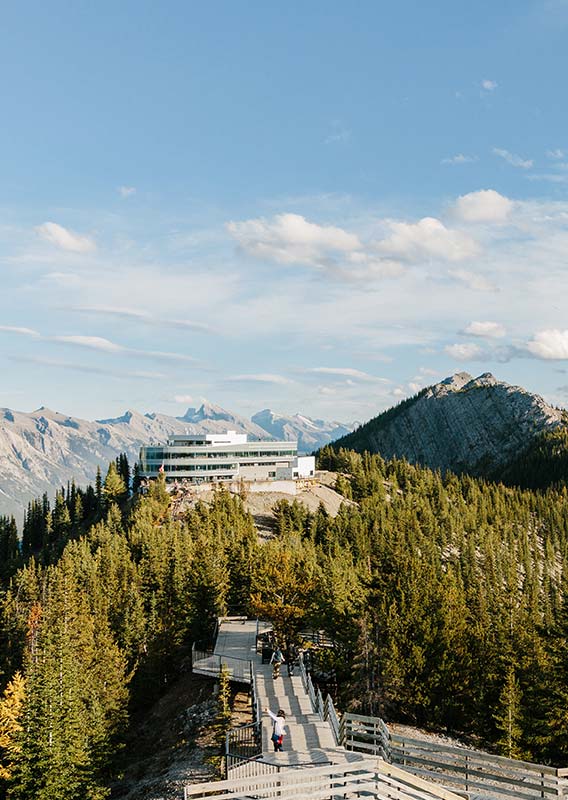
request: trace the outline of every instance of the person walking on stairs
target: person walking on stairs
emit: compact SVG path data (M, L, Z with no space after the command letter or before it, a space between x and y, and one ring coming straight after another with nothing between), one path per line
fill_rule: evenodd
M274 748L274 752L283 752L283 738L286 734L285 727L285 712L281 709L275 714L266 707L264 712L268 713L273 722L273 730L271 738Z
M280 676L280 670L281 664L285 662L284 656L279 646L277 646L273 653L270 663L273 665L273 678L275 679Z

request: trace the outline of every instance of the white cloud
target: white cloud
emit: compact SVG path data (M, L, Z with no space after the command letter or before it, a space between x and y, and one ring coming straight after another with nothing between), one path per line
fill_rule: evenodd
M471 343L457 343L452 345L449 345L444 348L446 353L454 359L462 361L477 360L483 356L483 350L479 345Z
M524 169L530 169L533 165L533 160L529 159L524 159L518 155L501 148L493 148L492 152L504 160L513 167Z
M286 385L291 383L290 380L280 375L267 373L259 373L255 374L243 374L230 376L226 378L227 381L232 382L239 382L266 383L280 385Z
M527 343L527 350L537 358L548 360L563 360L568 359L568 330L550 329L540 331L535 334L532 340Z
M119 186L118 191L122 197L126 198L131 196L135 194L136 192L136 188L131 186Z
M533 181L541 181L560 184L568 183L568 174L556 173L538 173L525 176L527 179ZM563 168L563 165L558 165L558 167Z
M485 277L467 270L459 269L454 270L449 270L448 275L455 280L466 285L472 290L485 292L492 291L496 291L497 287Z
M506 197L491 189L472 192L458 197L453 207L453 213L460 219L465 222L477 223L488 222L498 223L506 221L510 214L514 203Z
M70 344L111 353L118 353L127 350L123 346L116 344L105 338L96 336L70 335L51 336L51 341L57 342L65 344Z
M254 219L241 222L228 222L226 228L242 250L258 258L272 260L286 264L297 263L322 266L332 255L350 253L363 248L357 236L335 226L322 226L310 222L300 215L291 213L278 214L270 220L263 218Z
M382 381L385 379L377 378L363 371L351 368L331 367L316 367L314 368L306 369L305 372L312 374L320 374L340 377L362 381Z
M505 327L500 323L488 321L472 321L469 325L464 328L463 333L469 335L484 338L500 338L504 336L506 332Z
M383 258L364 252L353 252L345 255L345 267L336 267L333 271L340 277L350 280L366 280L370 278L387 278L396 277L402 274L405 270L402 264L393 259Z
M547 157L554 160L561 160L565 158L566 154L565 150L559 149L553 149L546 152Z
M123 354L135 357L187 363L195 363L195 358L184 354L131 348L116 343L106 338L97 336L71 335L42 336L38 333L34 332L25 334L35 336L43 341L58 344L76 346L115 355ZM23 332L29 329L19 329Z
M471 156L460 153L450 157L448 157L441 160L441 164L456 165L469 163L473 163L478 160L477 156Z
M196 359L191 356L183 354L171 352L145 350L129 348L124 348L125 352L133 356L152 359L188 363L196 363Z
M43 276L42 280L50 282L62 287L69 287L78 285L81 280L79 275L73 273L51 272Z
M471 237L459 231L448 229L440 220L430 217L426 217L415 223L388 221L391 231L391 235L376 244L377 250L393 257L399 258L405 261L416 262L433 257L455 262L471 257L477 253L477 244Z
M146 324L155 326L185 329L200 332L212 332L212 328L206 324L189 320L162 318L145 311L125 307L103 306L92 305L94 306L75 306L68 308L73 312L114 317L136 321Z
M80 253L86 253L96 250L96 244L91 238L74 232L54 222L46 222L36 228L37 233L45 240L65 251Z
M135 379L152 380L150 381L165 379L166 377L163 373L135 370L114 369L104 368L93 365L72 363L58 360L47 357L18 355L17 357L11 357L12 360L19 362L31 363L39 365L52 367L66 370L98 375L107 375L113 377L125 379L131 378Z
M174 397L174 401L175 403L184 404L192 404L194 401L193 396L186 394L182 394L184 395L175 395Z
M310 222L299 214L279 214L269 220L263 218L241 222L229 222L226 227L241 249L257 258L270 260L285 264L301 264L324 269L329 275L348 281L364 281L374 278L396 277L404 272L404 266L392 258L385 258L376 252L371 252L371 246L363 244L357 235L335 226L323 226Z
M489 79L485 79L481 81L481 86L483 90L488 91L493 91L498 87L498 83L496 81Z
M26 336L31 337L38 337L41 335L36 331L26 327L10 326L4 325L0 325L0 332L12 333L18 335Z

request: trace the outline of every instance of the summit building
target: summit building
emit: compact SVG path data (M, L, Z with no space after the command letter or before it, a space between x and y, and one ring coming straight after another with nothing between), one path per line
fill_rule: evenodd
M188 434L171 436L165 445L142 446L140 453L140 467L141 477L151 479L164 472L167 481L177 481L197 484L222 481L231 482L243 480L252 482L301 480L313 477L315 472L315 458L311 456L298 456L297 442L283 441L247 441L247 435L228 431L223 434Z

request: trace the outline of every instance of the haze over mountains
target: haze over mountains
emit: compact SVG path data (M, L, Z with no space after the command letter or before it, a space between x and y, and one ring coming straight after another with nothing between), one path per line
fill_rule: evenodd
M57 488L72 480L81 485L93 481L98 465L105 472L109 462L122 452L126 452L132 464L137 460L141 444L165 441L172 433L216 433L232 429L247 433L250 438L281 438L298 441L300 450L311 451L352 430L357 423L350 425L314 420L302 415L282 416L266 410L254 415L253 421L210 403L203 403L199 409L189 408L181 418L163 414L128 411L120 417L90 421L67 416L43 407L31 413L0 409L0 514L14 514L20 519L29 500L46 492L51 496Z
M518 387L499 381L489 372L474 378L464 371L421 391L418 395L379 415L336 442L336 446L359 451L379 452L386 459L397 457L435 469L468 472L474 475L499 476L505 467L525 453L542 434L566 427L566 412L548 405L543 398Z

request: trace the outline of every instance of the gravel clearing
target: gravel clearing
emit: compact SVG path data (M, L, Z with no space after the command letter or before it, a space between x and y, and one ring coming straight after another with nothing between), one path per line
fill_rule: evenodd
M337 473L324 471L316 473L316 481L312 484L307 486L294 495L281 492L250 492L245 496L244 503L246 510L250 512L254 518L260 537L265 538L273 533L274 529L275 517L273 511L274 505L279 501L284 500L291 503L295 500L303 505L312 513L316 511L321 503L331 516L337 516L342 503L351 506L357 506L354 502L345 498L334 490ZM178 495L174 502L173 517L182 517L188 509L194 506L198 501L208 504L212 503L216 494L216 490L212 489L195 495L188 492L185 496Z

